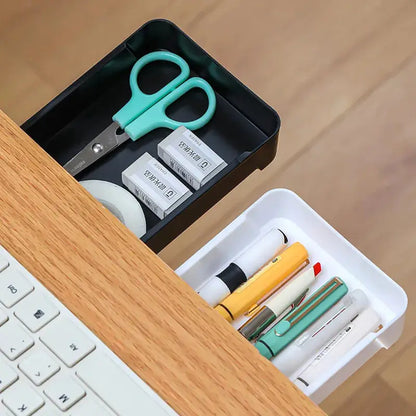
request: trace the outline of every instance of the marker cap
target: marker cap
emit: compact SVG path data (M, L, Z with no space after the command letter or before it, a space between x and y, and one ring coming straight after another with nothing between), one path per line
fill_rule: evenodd
M254 345L256 349L260 352L261 355L270 360L273 357L272 352L267 346L267 345L260 341L261 342L256 342Z
M285 247L288 240L285 234L279 228L272 228L263 236L252 244L237 258L234 261L244 273L247 279L255 273L274 256Z
M216 275L208 279L197 291L202 298L213 307L217 305L240 286L273 257L278 252L286 245L287 238L281 230L276 228L272 228L264 235L255 241L236 258L226 268Z
M318 262L313 265L314 273L314 275L317 276L321 271L322 270L321 266L322 265Z

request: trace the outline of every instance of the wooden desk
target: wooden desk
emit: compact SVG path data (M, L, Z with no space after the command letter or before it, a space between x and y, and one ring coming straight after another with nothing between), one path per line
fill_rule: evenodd
M181 415L320 415L325 414L299 391L227 323L204 302L164 263L92 197L67 173L17 126L0 111L0 243L14 256L167 402Z

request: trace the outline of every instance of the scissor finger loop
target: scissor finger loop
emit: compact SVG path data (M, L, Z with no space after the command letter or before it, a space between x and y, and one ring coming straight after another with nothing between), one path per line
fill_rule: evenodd
M131 71L129 80L132 93L130 100L112 117L113 123L109 126L68 162L64 165L65 169L73 175L77 174L123 143L129 138L134 141L156 128L164 127L172 129L183 126L191 130L200 128L209 122L213 116L216 106L216 98L212 87L202 78L195 77L188 79L190 72L189 66L183 58L173 53L166 51L157 51L145 55L136 62ZM174 120L166 115L166 108L193 88L198 88L203 90L207 96L208 102L208 107L203 115L195 120L184 122ZM180 73L175 78L153 94L147 94L140 90L137 79L139 72L148 64L155 61L166 61L174 63L180 67ZM119 128L125 131L118 135Z

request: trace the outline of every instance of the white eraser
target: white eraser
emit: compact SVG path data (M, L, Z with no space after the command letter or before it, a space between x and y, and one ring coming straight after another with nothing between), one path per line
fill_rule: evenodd
M203 185L211 179L228 164L191 131L181 125L162 141L158 145L158 156L192 187L197 190Z
M148 153L145 153L140 157L135 162L122 172L122 182L133 194L160 218L164 218L193 193L175 177L171 172Z

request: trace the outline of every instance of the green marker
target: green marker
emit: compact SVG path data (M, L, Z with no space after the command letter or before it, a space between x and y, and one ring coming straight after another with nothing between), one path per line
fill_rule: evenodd
M275 356L292 342L296 338L310 326L343 297L349 291L346 285L339 277L335 277L319 289L306 301L287 315L257 341L254 345L264 357L270 359Z

